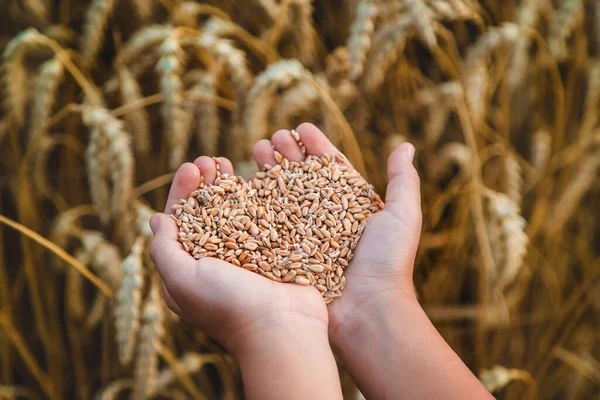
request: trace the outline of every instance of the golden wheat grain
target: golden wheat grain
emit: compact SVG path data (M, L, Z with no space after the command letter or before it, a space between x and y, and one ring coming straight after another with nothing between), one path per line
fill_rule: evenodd
M260 74L248 94L244 117L245 126L250 137L250 142L254 143L259 140L267 137L269 129L269 114L273 106L276 92L287 87L295 81L299 80L305 72L303 67L297 60L283 60L271 65Z
M195 122L196 140L201 154L217 157L220 133L220 122L218 108L215 104L208 102L188 102L188 113L195 116ZM193 70L188 73L186 78L192 81L191 91L200 93L211 96L217 96L217 91L215 77L212 73L199 70Z
M375 92L382 84L389 69L394 63L403 51L407 40L413 29L413 22L410 17L405 17L398 20L387 24L377 31L373 39L373 43L367 55L367 60L362 78L362 86L367 93Z
M83 33L80 39L80 52L87 65L93 65L96 57L102 46L104 38L104 32L109 19L112 15L117 0L93 0L87 10L83 27Z
M100 217L105 223L113 217L122 215L126 210L132 195L134 180L134 162L129 135L123 129L122 122L114 117L104 108L86 106L83 113L83 121L91 130L90 141L86 153L88 168L88 176L91 194Z
M142 320L142 325L139 335L139 341L135 363L135 379L133 399L138 400L146 400L153 391L157 383L158 371L158 350L162 336L164 336L162 299L159 294L159 284L155 281L147 298L143 309Z
M5 111L13 123L20 127L23 123L25 118L25 110L28 97L28 91L24 90L26 87L27 77L28 73L24 64L24 57L27 52L40 46L43 36L36 30L31 28L22 32L13 38L7 45L3 52L2 77L3 85L5 90L3 96Z
M582 0L565 0L560 2L559 8L555 14L549 28L548 43L548 47L553 56L559 61L564 61L568 54L567 42L573 31L583 20L584 12L584 8Z
M102 233L97 231L86 230L81 233L80 238L82 245L82 250L87 256L89 265L100 277L104 281L115 291L118 289L123 277L123 272L121 268L122 259L118 248L106 239Z
M64 70L63 66L57 56L42 64L38 75L35 80L34 87L35 96L33 96L31 108L28 141L36 140L45 133L45 127L52 112L52 108L54 104L57 89L62 79Z
M371 0L361 0L357 2L355 18L350 28L350 34L346 46L348 50L350 59L349 62L350 68L348 78L355 81L362 75L364 69L364 65L367 53L371 45L372 36L374 31L374 20L377 14L377 7L375 2Z
M598 174L598 170L600 167L600 151L596 150L593 152L588 152L579 163L573 173L572 179L568 182L551 208L550 215L553 217L546 221L545 228L546 233L550 236L556 235L570 219L583 197L597 180Z
M518 26L512 23L504 23L502 26L491 29L479 39L475 45L470 48L467 54L461 76L461 80L464 87L466 101L470 111L474 126L477 130L485 120L490 94L490 83L488 73L488 65L490 57L498 48L512 44L520 37Z
M147 155L150 150L150 126L148 113L144 107L138 107L123 116L127 128L127 132L132 135L132 143L137 153L141 155ZM120 85L119 86L122 103L124 105L134 103L143 98L142 91L137 81L131 72L124 66L120 66L117 73Z
M115 312L115 316L116 338L119 350L119 359L122 365L127 365L133 357L135 347L137 342L136 337L138 333L140 324L141 291L143 284L143 268L142 253L144 250L144 238L138 238L132 247L129 255L125 258L121 264L121 268L123 275L118 293L116 297Z

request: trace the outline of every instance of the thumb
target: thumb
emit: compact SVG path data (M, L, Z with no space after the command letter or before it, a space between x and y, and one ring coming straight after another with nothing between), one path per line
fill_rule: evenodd
M420 191L420 181L419 176L413 164L415 152L414 146L409 143L403 143L396 148L389 157L387 170L388 180L385 209L391 213L405 225L406 230L416 235L420 235L422 219Z

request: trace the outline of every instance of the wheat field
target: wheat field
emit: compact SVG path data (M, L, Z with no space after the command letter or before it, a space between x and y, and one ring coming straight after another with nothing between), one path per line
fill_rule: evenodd
M243 399L241 382L235 361L211 339L171 313L160 298L154 267L148 256L149 216L163 207L176 166L199 155L222 155L233 160L237 174L247 176L256 168L250 159L253 142L307 120L318 125L383 196L385 189L385 161L394 146L407 140L415 144L422 187L423 229L414 280L421 304L447 341L498 399L600 399L600 100L600 2L596 0L249 0L188 1L174 0L7 0L0 2L1 95L0 136L0 399L119 399ZM341 367L345 397L362 398Z

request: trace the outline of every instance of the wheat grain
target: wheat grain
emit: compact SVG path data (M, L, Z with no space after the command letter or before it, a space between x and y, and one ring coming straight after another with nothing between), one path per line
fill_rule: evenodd
M147 155L150 150L150 126L148 113L144 107L138 107L123 116L128 131L132 136L132 142L137 153L141 155ZM121 98L123 105L134 103L138 101L143 97L140 86L131 72L124 66L118 67L118 77L120 84L119 86Z
M113 11L117 0L93 0L87 10L83 27L83 33L80 40L80 51L84 60L88 65L92 65L98 53L101 49L104 37L104 31Z
M560 61L564 61L568 54L567 41L576 27L583 21L584 6L582 0L565 0L560 2L560 6L551 23L549 29L549 35L547 40L549 50L556 59Z
M189 102L188 107L188 113L195 116L196 140L201 154L212 156L216 156L218 152L218 148L220 132L220 122L217 105L207 102ZM212 96L217 96L215 77L212 73L201 71L192 71L186 76L193 81L190 91Z
M143 272L142 257L144 238L138 238L132 247L129 255L125 258L121 264L121 268L123 275L118 293L116 298L115 313L116 338L119 348L119 359L122 365L127 365L133 357L136 341L136 336L139 330L140 324L141 291L143 284Z
M157 383L158 369L158 349L160 345L160 341L164 333L163 320L164 318L161 298L159 294L159 287L156 281L154 282L143 309L142 320L142 325L139 335L139 341L136 358L135 371L135 379L133 399L138 400L146 400L153 391Z
M5 90L4 96L4 103L5 111L11 120L19 127L23 124L25 116L25 111L28 92L25 90L27 78L27 71L24 64L24 57L28 51L40 46L43 36L36 30L31 28L22 32L13 38L7 45L3 52L2 79Z
M181 81L181 74L185 63L179 37L175 32L161 44L160 49L161 57L156 67L157 72L160 77L161 92L163 96L163 101L161 104L161 112L165 134L168 142L170 151L169 162L169 167L174 170L183 162L187 153L190 137L190 123L189 116L185 109L182 93L183 89L183 85Z
M295 81L299 80L304 73L304 69L298 61L292 60L283 60L271 65L257 77L255 82L248 94L244 117L245 126L250 136L250 142L254 142L267 137L269 126L268 116L274 103L274 99L276 91L286 88Z
M32 100L30 122L28 141L36 140L45 133L45 126L51 114L54 103L56 91L63 77L63 66L57 56L45 62L40 68L40 71L35 80L34 87L34 91L35 95Z
M346 45L349 55L349 69L348 78L356 82L361 75L364 69L364 65L367 53L371 45L372 37L374 30L374 20L377 14L377 8L375 3L371 0L358 0L356 8L356 16L350 28L350 35Z
M303 162L291 162L275 152L275 160L279 163L257 173L255 178L248 182L239 177L218 174L213 185L202 185L173 207L179 231L178 237L184 248L197 259L209 256L216 257L278 282L293 282L300 285L319 285L323 298L329 301L340 296L347 283L342 271L348 266L369 216L383 208L380 198L360 175L348 165L342 156L309 157Z
M88 177L91 193L100 218L105 222L109 221L112 216L121 216L125 211L132 195L134 175L134 163L129 136L123 129L121 121L111 116L109 112L103 108L89 106L84 109L83 120L86 125L91 128L90 142L86 152L88 167Z

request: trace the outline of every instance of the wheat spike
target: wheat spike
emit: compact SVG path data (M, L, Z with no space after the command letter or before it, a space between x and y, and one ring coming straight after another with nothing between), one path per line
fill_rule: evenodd
M133 357L136 341L136 336L139 330L140 323L141 292L143 284L143 268L142 253L144 249L144 238L140 237L135 242L131 249L130 254L125 258L121 264L121 268L123 276L116 299L115 312L115 321L117 340L119 347L119 358L122 365L127 365Z
M317 37L313 24L312 17L313 9L312 4L312 0L293 0L289 3L290 9L290 15L295 25L291 32L298 49L298 55L297 57L303 65L310 66L314 63L316 56L316 46L315 41Z
M551 218L546 221L545 229L549 237L559 232L574 213L582 198L597 180L598 176L598 170L600 167L600 151L596 150L589 153L581 160L574 173L572 178L563 189L559 197L551 209Z
M120 52L118 56L118 61L127 65L141 57L147 49L158 45L168 38L173 33L173 27L168 25L151 25L140 29L129 39Z
M507 81L510 88L514 90L520 87L527 69L527 65L529 58L528 50L529 51L531 40L529 35L522 35L515 41L514 49L507 73ZM517 13L517 24L523 28L534 28L538 21L542 8L547 0L534 0L522 2Z
M108 385L99 392L96 397L97 400L115 400L119 398L119 394L124 390L133 388L133 381L130 379L120 379L113 382Z
M182 97L183 87L181 79L181 75L184 65L184 55L178 35L174 33L165 40L160 47L161 57L156 67L157 72L160 77L160 85L163 98L161 105L161 112L165 134L169 143L170 152L169 163L169 167L174 170L182 163L186 156L190 138L190 131L189 116L185 110L183 96Z
M92 65L96 57L102 46L104 37L104 31L113 11L117 0L93 0L87 10L84 23L83 32L80 42L80 50L83 58L88 65Z
M146 400L154 390L157 383L158 373L158 349L160 345L160 341L164 333L163 321L164 317L163 313L162 300L159 293L159 286L155 281L149 294L143 309L142 320L142 325L139 335L139 342L136 357L134 390L133 399L138 400Z
M499 245L498 251L494 252L496 257L496 264L498 267L497 276L494 282L493 293L497 296L501 296L504 289L514 281L523 264L523 260L527 250L528 238L525 232L525 220L520 214L520 209L518 205L506 195L501 193L492 192L489 197L488 207L490 215L489 225L495 225L499 231L501 242L493 244Z
M92 198L102 221L106 223L114 216L120 216L125 212L131 198L134 182L134 163L129 136L123 129L121 121L115 118L104 108L87 106L84 110L83 121L91 130L90 141L86 153L88 168L88 177ZM110 179L111 187L107 181Z
M503 159L503 192L516 204L520 207L522 195L523 177L521 168L516 158L513 154L507 154Z
M3 97L4 99L4 109L11 120L19 127L23 124L25 117L25 111L28 95L28 91L23 89L27 87L27 72L23 60L26 53L30 50L40 46L43 36L33 27L22 32L13 38L7 45L3 53L2 78L5 90Z
M45 133L45 126L51 114L55 99L57 89L63 77L64 68L57 56L45 62L40 68L40 71L35 80L34 87L34 91L35 95L32 100L29 134L28 141L34 140Z
M366 93L371 93L377 90L382 84L389 69L403 51L408 37L412 30L413 23L410 17L406 16L397 21L389 23L376 32L372 45L368 53L365 65L365 70L362 77L362 85Z
M527 381L531 381L532 377L530 373L524 370L514 369L509 369L501 365L497 365L489 369L482 370L479 375L479 379L486 388L492 393L503 388L512 381L516 380Z
M306 112L315 108L319 101L319 96L313 85L304 81L299 81L283 93L279 102L278 111L276 114L276 120L275 124L276 129L282 129L291 126L291 118Z
M372 37L374 30L374 20L378 11L375 3L371 0L358 0L356 8L356 16L350 28L350 35L346 44L349 54L349 79L356 81L361 75L364 69L364 65L367 53L371 45Z
M300 79L305 72L302 64L295 60L283 60L271 65L266 69L257 77L253 87L249 90L244 119L247 131L251 137L250 140L253 144L259 140L267 137L269 129L269 124L268 117L274 103L276 91L287 87L295 81Z
M427 45L430 50L437 46L437 42L431 12L423 0L399 0L405 4L407 15L412 19L417 32L423 42Z
M149 19L152 15L154 6L154 0L132 0L134 5L134 7L141 19L145 21Z
M433 161L429 166L428 173L434 181L444 177L447 173L451 171L451 166L458 165L462 173L468 176L471 172L472 163L472 154L470 149L465 144L457 142L450 142L442 147L436 154L436 156Z
M143 107L139 107L124 115L124 118L127 130L132 136L132 141L137 152L143 155L147 155L150 150L150 131L149 116L147 110ZM131 72L124 66L119 66L118 71L120 93L123 105L131 104L143 98L140 86Z
M431 9L433 14L437 20L445 20L449 21L462 20L480 20L481 18L479 14L479 8L472 4L466 4L461 0L428 0L427 4Z
M136 216L136 223L138 234L150 240L154 236L150 228L149 224L150 218L158 211L156 211L142 202L137 200L134 204Z
M466 101L472 116L474 126L476 129L482 124L485 119L486 113L486 106L488 103L489 91L488 61L491 54L499 48L506 45L514 43L520 36L519 30L518 26L512 23L504 23L502 26L490 29L486 34L481 37L475 45L471 47L467 54L461 78L465 91Z
M188 113L195 116L196 139L199 146L199 152L204 155L217 156L218 150L220 127L220 121L218 112L218 108L215 104L208 102L197 102L189 101L188 106L189 110ZM191 71L187 77L193 81L190 91L196 92L211 96L216 96L217 92L215 78L212 73L201 71Z
M584 8L582 0L564 0L560 2L560 6L558 10L555 14L549 29L548 43L548 47L552 55L559 61L564 61L568 55L567 41L576 27L583 21L584 12Z
M550 159L552 147L552 134L546 129L543 128L538 130L533 134L531 146L531 165L539 174L543 174L546 170Z
M83 247L82 251L87 254L88 264L95 270L102 280L106 282L113 290L117 290L121 282L123 275L121 268L122 259L120 255L119 250L116 246L107 240L101 232L96 231L86 230L81 233L80 237Z

